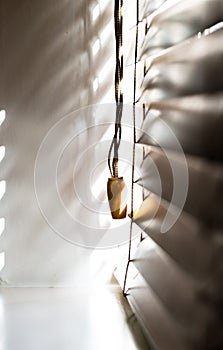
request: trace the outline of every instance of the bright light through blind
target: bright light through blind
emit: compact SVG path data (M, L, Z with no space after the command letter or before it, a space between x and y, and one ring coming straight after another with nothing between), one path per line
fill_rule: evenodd
M0 127L2 125L6 117L6 114L5 110L0 110Z

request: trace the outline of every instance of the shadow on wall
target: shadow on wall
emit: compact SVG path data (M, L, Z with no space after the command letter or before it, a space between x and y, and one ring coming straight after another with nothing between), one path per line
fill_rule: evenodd
M79 0L75 1L66 0L32 1L25 0L21 3L11 0L3 0L1 4L0 27L2 35L0 65L4 68L1 75L0 96L0 106L6 110L7 118L0 131L2 144L5 148L5 157L1 165L1 180L7 181L7 190L0 204L1 228L4 232L1 237L1 250L6 252L6 264L1 273L1 277L5 284L38 285L79 284L85 283L89 273L89 257L92 252L68 244L55 235L43 218L37 205L34 186L34 166L37 153L41 143L49 129L67 113L82 106L99 102L108 94L113 82L113 66L111 62L113 53L113 4L108 1ZM47 157L54 157L50 153ZM64 180L69 184L69 179Z

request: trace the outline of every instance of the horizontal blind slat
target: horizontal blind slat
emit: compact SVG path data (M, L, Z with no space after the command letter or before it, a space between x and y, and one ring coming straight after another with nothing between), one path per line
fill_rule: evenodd
M175 349L180 350L190 350L185 345L182 340L180 334L179 324L174 320L164 305L155 293L145 281L139 273L138 275L133 281L128 291L127 297L130 304L138 318L148 338L154 349L160 349L171 350Z
M194 333L194 327L198 324L202 323L203 318L207 319L212 311L214 305L207 304L202 297L204 293L205 297L210 297L207 292L208 285L212 284L212 289L214 289L213 282L213 274L204 279L197 281L184 272L165 252L161 252L157 247L151 248L151 241L148 237L141 242L133 260L135 266L146 281L166 306L170 313L177 321L182 322L187 329L187 332ZM173 288L174 284L178 288Z
M167 0L151 0L149 1L145 0L141 0L140 3L139 10L139 14L140 20L142 20L148 16L156 10L160 8Z
M144 199L140 207L133 212L133 220L147 236L138 246L133 263L139 273L131 282L129 297L135 303L139 317L145 320L145 329L151 338L156 340L157 348L168 349L181 346L186 349L219 349L223 338L219 336L221 312L217 307L222 304L222 282L223 274L221 269L223 252L222 236L223 178L223 149L222 144L223 118L223 81L222 77L223 37L223 2L219 0L139 0L140 10L140 18L138 48L138 61L136 67L136 85L138 102L145 104L144 120L141 129L137 131L137 154L140 146L145 157L139 169L140 178L134 182L143 187ZM126 76L130 72L135 57L130 53L126 65ZM164 328L160 329L162 315L171 326L168 331L170 339ZM156 310L149 307L151 300L156 300ZM153 249L149 246L152 239Z
M141 50L141 57L148 57L150 54L166 48L181 42L214 25L217 23L222 21L223 17L223 2L220 0L183 0L165 10L165 6L161 7L159 11L151 15L148 19L149 25L147 34L144 40L144 44Z
M165 149L176 151L176 137L179 142L184 152L188 154L204 157L214 160L223 161L222 137L223 129L223 93L213 95L205 95L193 96L152 103L148 106L148 110L146 114L146 118L141 128L138 142L142 144L159 146Z
M200 39L195 38L188 42L175 46L163 53L154 57L148 61L148 66L146 74L141 87L142 95L140 102L149 102L172 98L179 96L186 96L198 94L213 93L223 91L223 81L221 73L222 67L222 62L223 48L222 44L223 38L223 28L209 35L204 36Z
M223 203L223 166L218 163L209 162L199 157L192 157L174 154L171 152L165 152L159 149L153 148L148 153L141 166L141 178L137 180L137 183L166 200L170 202L178 208L182 209L205 223L211 227L221 227L223 223L222 211Z
M170 211L168 202L160 199L160 198L152 193L147 196L140 207L135 212L133 216L134 222L158 245L185 271L195 278L208 278L208 276L216 270L217 271L219 262L217 259L219 252L216 248L216 243L214 237L214 233L195 219L191 217L184 212L181 213L176 221L176 213L172 210ZM168 230L168 231L162 234L162 227L167 214L168 212L168 222L175 221ZM215 266L212 264L215 258Z

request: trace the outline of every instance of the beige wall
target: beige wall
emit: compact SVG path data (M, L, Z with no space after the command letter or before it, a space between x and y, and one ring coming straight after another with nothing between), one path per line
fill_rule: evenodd
M99 73L103 61L107 61L113 51L113 34L109 35L109 40L100 47L99 51L94 57L91 53L92 45L100 32L113 15L112 2L108 2L107 9L100 14L100 19L92 23L90 6L94 6L98 3L88 0L24 0L20 1L6 0L1 0L0 6L0 28L1 32L0 51L0 108L6 110L7 115L6 120L1 127L0 134L1 144L6 146L6 155L0 166L0 177L8 182L6 192L0 204L0 216L5 217L6 226L0 240L1 250L5 252L6 265L0 274L3 285L63 285L88 283L92 277L89 267L92 251L71 244L57 236L44 219L37 204L34 188L34 165L38 149L46 133L65 114L82 106L97 102L107 93L113 81L113 66L107 70L105 79L99 83L98 91L93 91L93 82Z

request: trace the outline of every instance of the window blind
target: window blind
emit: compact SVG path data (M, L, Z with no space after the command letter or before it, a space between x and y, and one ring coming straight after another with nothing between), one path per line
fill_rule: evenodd
M223 51L223 0L139 0L135 2L138 16L132 23L133 28L138 27L138 40L133 40L137 48L136 72L138 100L138 108L142 108L144 116L136 147L142 150L144 157L141 167L141 177L134 181L143 188L144 199L140 207L134 212L133 221L143 230L145 239L141 241L131 262L132 269L137 269L133 279L129 278L127 295L130 303L142 325L152 347L159 350L188 349L219 349L223 347L222 327L223 323L222 303L223 277L223 241L222 236L223 221L222 217L223 199L223 146L222 142L223 122L223 77L222 73ZM167 217L169 221L168 230L164 233L161 228ZM130 51L127 66L134 64ZM130 45L131 52L134 45Z

